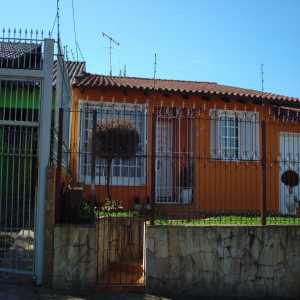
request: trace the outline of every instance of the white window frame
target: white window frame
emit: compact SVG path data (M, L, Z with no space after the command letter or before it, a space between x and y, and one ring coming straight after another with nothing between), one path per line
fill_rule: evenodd
M141 165L141 176L136 176L132 177L128 176L110 176L110 184L113 186L142 186L146 184L147 146L147 108L146 104L119 103L107 101L95 101L79 100L79 107L78 130L78 138L77 149L78 153L77 166L77 174L80 182L84 184L91 184L92 177L88 170L86 175L83 171L83 167L89 169L89 163L88 166L83 166L84 154L83 147L87 147L86 145L86 141L84 141L83 133L84 127L82 128L82 123L86 119L82 120L82 116L85 116L84 110L85 110L84 106L87 105L91 107L90 109L93 109L93 107L107 106L111 106L116 110L120 110L133 111L137 109L143 112L144 118L143 122L144 124L142 130L144 130L143 134L142 147L142 151L137 155L140 155L142 160ZM100 167L101 162L96 158L96 170L95 181L96 185L106 185L106 176L102 175L97 175L97 171ZM122 171L122 164L119 165L115 164L113 159L111 170L112 174L114 168L119 166L120 170L120 175ZM130 165L127 165L129 174ZM123 165L126 169L126 165ZM137 173L137 169L135 172Z
M210 110L211 126L210 134L211 138L211 158L215 159L233 161L257 161L259 158L259 123L259 113L255 111L241 111L231 110L214 109ZM224 150L223 142L221 118L225 116L225 122L230 122L230 119L236 122L237 129L236 135L225 137L225 139L236 139L237 146L228 148L235 151L234 155L228 155L226 145ZM226 127L226 132L233 127ZM250 127L246 127L249 125L250 123ZM250 130L250 136L248 135Z
M239 125L239 121L237 117L234 112L221 112L218 117L219 121L218 127L219 133L219 144L221 156L221 159L226 160L235 160L239 158L240 153L240 138ZM225 128L225 135L223 135L223 132ZM231 131L235 133L231 136ZM233 145L231 144L232 140L234 142ZM233 125L230 123L233 122ZM230 153L233 152L233 155Z

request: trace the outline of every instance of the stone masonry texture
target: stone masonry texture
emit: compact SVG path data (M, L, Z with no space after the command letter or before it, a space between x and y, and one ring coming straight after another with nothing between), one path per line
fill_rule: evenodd
M96 239L96 231L95 226L81 225L69 225L56 225L54 229L54 255L53 278L53 287L58 289L83 290L95 287L96 283L97 258Z
M257 226L241 227L183 226L146 226L146 287L148 291L171 296L189 295L208 296L216 297L220 296L229 297L285 297L300 298L300 227L294 226L271 226L261 227Z

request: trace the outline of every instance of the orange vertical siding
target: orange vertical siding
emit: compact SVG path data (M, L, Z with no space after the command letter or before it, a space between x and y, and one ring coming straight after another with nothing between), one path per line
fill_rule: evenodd
M194 137L194 171L193 204L183 206L189 209L210 212L222 211L247 212L259 211L262 194L262 169L260 161L218 161L210 158L210 127L209 112L210 108L227 109L246 110L259 112L259 120L265 119L267 131L267 177L267 209L274 212L278 212L279 198L279 166L276 162L279 152L279 135L281 131L292 132L300 132L299 126L272 120L268 116L268 107L257 104L246 104L234 101L226 103L216 96L207 101L198 96L192 96L186 99L177 94L167 96L160 93L146 95L140 90L129 90L125 92L119 89L91 89L81 90L75 87L73 95L71 129L71 166L74 185L77 181L77 160L78 126L78 116L77 112L79 100L126 102L131 103L147 103L147 160L146 165L147 173L145 186L112 186L112 194L114 199L120 200L125 208L132 207L134 197L139 197L142 202L151 197L152 179L152 162L151 158L152 148L152 116L155 105L161 106L194 107L201 110L200 116L194 120L195 132ZM170 211L182 210L183 205L177 204L157 205L159 209ZM106 197L104 186L97 186L96 190L98 202L103 202ZM182 123L181 134L183 143L180 147L186 147L187 139L185 135L187 131L186 124ZM85 185L86 198L90 198L90 187ZM260 141L260 151L259 158L261 158L261 129L259 129Z

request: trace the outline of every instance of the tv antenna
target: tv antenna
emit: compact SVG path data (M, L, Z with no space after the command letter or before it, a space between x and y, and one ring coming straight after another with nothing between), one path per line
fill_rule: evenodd
M264 91L264 64L261 64L261 89L263 93Z
M156 82L157 68L157 55L155 52L154 57L154 72L153 77L154 91L155 89Z
M107 34L103 32L102 31L102 35L103 37L108 39L109 41L109 55L110 71L110 76L112 76L112 48L113 48L112 44L114 44L118 46L120 46L120 43L115 40L110 36Z

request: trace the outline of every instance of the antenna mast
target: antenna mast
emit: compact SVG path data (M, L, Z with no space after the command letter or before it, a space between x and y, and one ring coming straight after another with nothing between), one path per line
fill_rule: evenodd
M108 39L109 41L109 54L110 70L110 76L112 76L112 47L113 49L112 44L113 43L118 46L121 44L115 40L110 36L103 32L102 31L102 35L103 37Z
M261 87L263 93L264 91L264 64L261 64Z
M155 52L154 61L154 74L153 78L154 84L154 91L155 89L156 78L157 68L157 55Z

